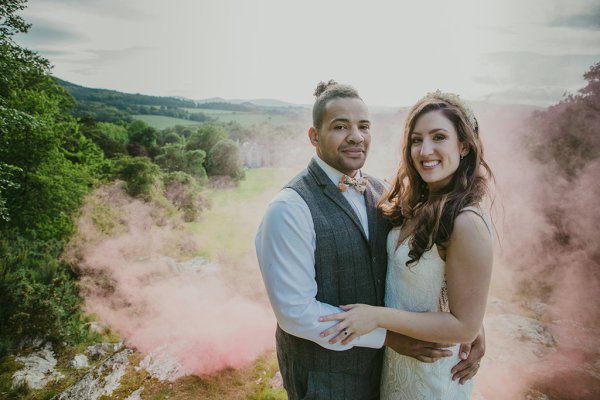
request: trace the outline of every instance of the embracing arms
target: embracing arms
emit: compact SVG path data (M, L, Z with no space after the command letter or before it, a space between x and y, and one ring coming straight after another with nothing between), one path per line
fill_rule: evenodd
M492 260L492 241L484 221L474 212L462 212L455 220L454 229L447 247L446 260L446 276L451 313L436 312L416 313L390 308L361 305L352 305L340 307L349 311L323 317L322 321L339 320L339 324L323 332L323 338L336 333L329 343L348 343L357 337L376 328L381 327L418 339L431 342L448 343L472 342L480 331L485 310L491 276ZM338 334L347 331L348 335Z
M351 344L329 343L327 339L320 336L320 332L332 326L332 322L319 322L318 318L322 315L341 312L339 308L316 300L317 284L315 279L314 256L316 240L312 218L308 207L302 198L292 189L284 189L270 204L256 236L255 245L260 268L270 301L280 327L287 333L315 342L323 347L333 350L341 351L357 346L376 348L382 347L385 337L385 329L379 329L364 336L358 341Z

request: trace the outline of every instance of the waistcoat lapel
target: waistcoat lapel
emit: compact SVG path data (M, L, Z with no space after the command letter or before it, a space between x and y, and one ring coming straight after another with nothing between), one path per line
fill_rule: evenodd
M378 226L378 214L376 206L377 204L377 200L374 195L374 191L371 183L368 181L367 186L365 192L365 199L367 215L369 234L371 244L371 248L373 246L376 233Z
M341 193L338 187L334 185L330 178L327 175L318 165L315 160L311 160L308 167L309 172L315 179L319 185L323 189L323 193L329 198L346 213L359 230L364 240L368 242L367 237L363 229L361 222L350 204ZM369 230L370 235L372 230L370 221L371 217L369 213L369 206L367 206Z

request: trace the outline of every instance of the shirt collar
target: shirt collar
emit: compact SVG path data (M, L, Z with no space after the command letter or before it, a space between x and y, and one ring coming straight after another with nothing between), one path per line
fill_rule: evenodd
M344 174L332 167L324 161L316 154L313 158L319 166L326 174L333 183L337 186L341 178ZM361 170L359 170L355 176L356 179L362 176Z

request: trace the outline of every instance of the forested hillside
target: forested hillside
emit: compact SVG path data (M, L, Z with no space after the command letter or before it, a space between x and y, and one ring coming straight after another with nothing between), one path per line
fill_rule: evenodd
M114 180L121 180L129 195L148 200L162 198L169 202L189 221L197 218L203 205L201 192L211 179L235 183L244 177L239 146L240 131L228 131L220 125L206 125L193 129L178 127L161 132L140 121L119 117L115 123L97 121L92 114L76 117L79 104L52 76L49 61L13 42L13 35L27 32L29 26L17 13L26 6L23 0L10 0L0 3L0 322L0 356L12 352L27 339L43 337L57 344L72 345L89 340L85 317L79 311L80 300L72 267L60 260L60 254L74 232L73 216L77 213L86 195L96 186ZM116 92L86 90L71 85L70 89L85 97L85 101L119 109L134 104L150 107L192 106L181 100L120 94Z

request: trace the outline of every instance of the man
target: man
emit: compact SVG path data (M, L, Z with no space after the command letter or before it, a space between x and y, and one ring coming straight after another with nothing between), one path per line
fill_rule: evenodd
M366 159L371 139L368 109L353 87L330 82L319 84L315 93L316 99L313 109L313 125L307 133L316 152L307 169L289 182L270 204L256 237L256 250L261 271L278 323L276 334L277 354L285 388L290 399L378 399L384 344L403 354L428 363L452 354L443 348L447 345L423 342L381 329L360 337L347 345L332 345L319 334L331 325L317 321L320 316L340 312L339 305L360 303L383 306L387 258L386 240L390 226L375 207L385 188L382 182L359 171ZM478 338L471 352L468 346L461 347L463 360L454 369L455 377L465 381L476 373L484 348L482 338Z

